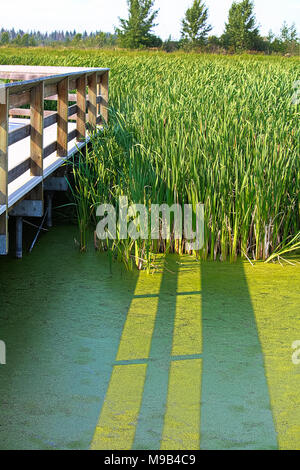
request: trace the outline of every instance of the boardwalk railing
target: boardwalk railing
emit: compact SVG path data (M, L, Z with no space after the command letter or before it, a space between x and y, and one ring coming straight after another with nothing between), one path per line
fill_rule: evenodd
M109 69L97 68L45 67L22 66L0 66L0 80L11 81L0 85L0 254L6 254L8 250L8 216L43 215L43 189L44 181L57 170L70 155L87 143L90 135L98 126L108 121L108 101ZM56 111L45 110L45 103L50 100L57 102Z

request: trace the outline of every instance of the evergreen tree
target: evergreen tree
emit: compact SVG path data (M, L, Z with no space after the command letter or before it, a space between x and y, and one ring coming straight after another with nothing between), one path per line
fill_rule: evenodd
M8 32L7 31L3 31L1 35L1 42L0 40L1 45L5 45L9 44L10 40L10 36Z
M237 51L254 49L259 37L259 30L256 25L256 21L254 13L254 6L252 0L244 0L240 2L233 2L229 12L229 17L225 29L225 33L223 37L225 47L231 47Z
M208 9L205 4L202 0L194 0L193 5L185 12L185 17L182 21L182 38L185 43L189 43L193 46L197 46L202 45L206 42L208 32L213 28L207 23L208 17Z
M158 12L157 10L153 10L154 0L128 0L129 15L128 19L120 19L120 28L116 29L116 32L118 36L121 47L136 49L142 47L151 47L158 39L150 32L155 25L154 22Z

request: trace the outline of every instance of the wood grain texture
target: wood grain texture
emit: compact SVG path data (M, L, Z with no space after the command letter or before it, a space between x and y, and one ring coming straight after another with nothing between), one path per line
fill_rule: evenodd
M5 91L4 102L0 104L0 205L7 207L8 199L8 118L9 96L8 91ZM0 254L6 254L8 249L8 224L7 215L5 211L4 213L0 215Z
M96 127L97 113L97 73L94 73L88 77L88 96L89 100L88 107L88 121L89 125L92 129Z
M108 124L108 116L109 96L109 73L107 70L101 77L101 96L100 113L105 123Z
M30 172L32 176L43 176L43 140L44 118L44 85L42 81L40 84L31 90L31 108L30 123L31 127L30 142L30 155L31 159Z
M57 129L57 152L60 157L66 156L68 152L67 153L68 135L68 93L69 81L68 77L61 81L58 85L58 95L57 114L58 112L57 121L58 126Z
M5 92L5 103L0 103L0 205L7 205L8 189L8 181L7 177L8 171L8 109L8 103L9 97L7 89Z
M87 79L85 74L77 80L77 140L80 141L84 140L86 135L86 105L87 107L86 93Z

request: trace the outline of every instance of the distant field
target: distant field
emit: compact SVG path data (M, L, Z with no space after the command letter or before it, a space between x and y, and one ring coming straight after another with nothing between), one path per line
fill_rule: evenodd
M206 222L205 246L201 254L202 258L233 259L240 255L255 259L264 259L288 244L299 242L299 159L300 151L299 106L292 103L293 83L300 78L300 58L253 56L222 56L182 54L111 52L41 49L0 49L0 64L61 65L111 67L111 129L94 143L88 163L76 168L76 186L79 218L84 219L81 225L82 231L90 219L94 221L94 211L84 211L84 206L89 208L100 202L115 201L120 194L126 194L131 202L154 203L193 203L204 202ZM131 253L146 256L145 252L172 250L184 252L184 244L171 241L166 245L140 241L123 246L128 261Z

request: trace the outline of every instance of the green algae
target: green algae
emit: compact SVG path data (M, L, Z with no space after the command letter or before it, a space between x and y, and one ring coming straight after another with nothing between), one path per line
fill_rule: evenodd
M0 338L7 343L7 366L0 366L0 449L85 449L89 448L105 397L127 315L134 293L139 273L125 271L122 264L114 263L111 268L107 255L96 253L91 249L85 254L80 254L74 244L75 231L72 227L62 226L54 229L42 238L31 255L26 255L21 262L10 258L0 258L1 307L0 312ZM188 268L201 270L202 285L200 293L198 283L189 282L186 290L200 294L199 306L202 312L203 342L203 364L201 404L201 425L199 431L201 448L235 449L240 448L273 448L289 446L288 439L293 439L293 447L300 447L299 431L293 419L293 403L299 399L299 391L283 389L283 377L280 373L282 347L276 355L276 335L269 341L270 333L281 329L289 332L288 341L299 333L299 269L293 266L267 265L260 263L254 268L246 263L190 263L191 258L187 257ZM159 449L165 411L178 279L178 259L170 254L168 258L168 271L164 271L142 406L136 432L134 448ZM300 376L292 366L287 376L294 388ZM153 277L143 273L143 287L150 293ZM290 431L282 438L281 423L285 418ZM281 383L282 397L274 390ZM285 355L288 346L284 343Z

